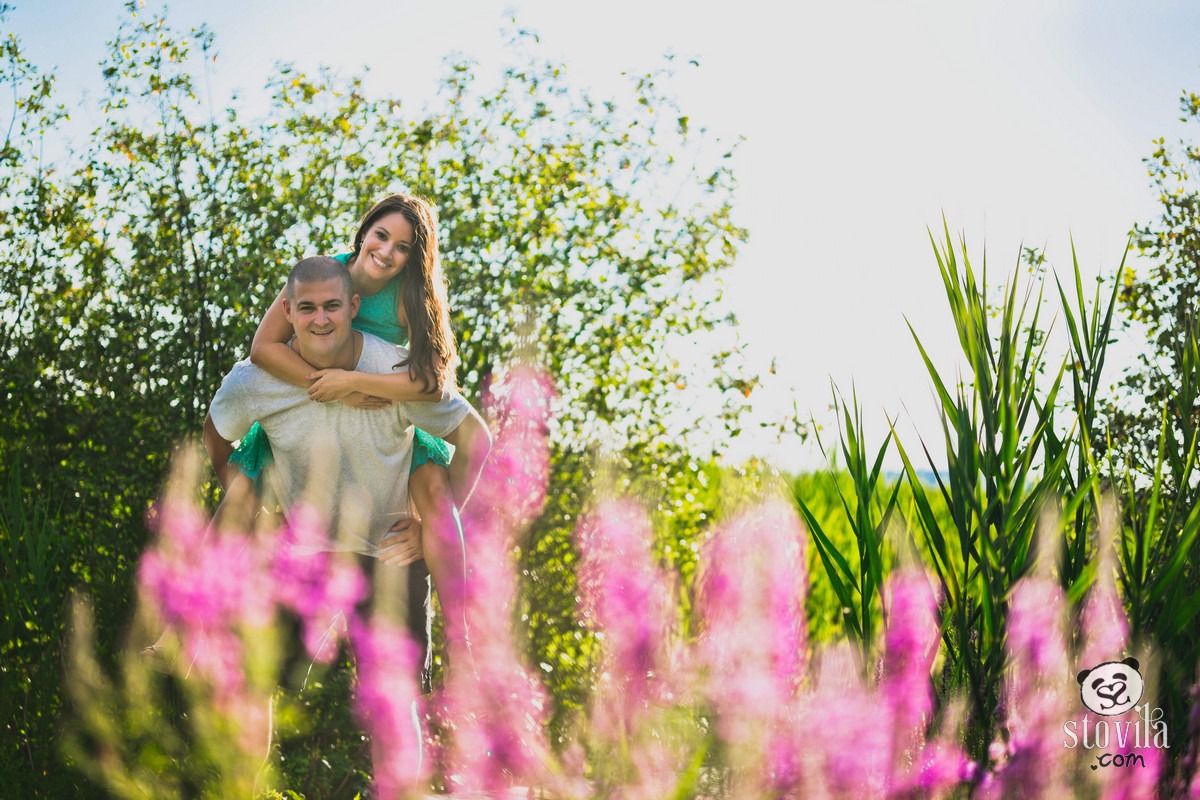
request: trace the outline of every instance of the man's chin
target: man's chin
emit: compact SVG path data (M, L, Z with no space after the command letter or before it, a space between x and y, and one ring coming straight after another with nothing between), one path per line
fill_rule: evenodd
M300 356L311 365L319 369L327 367L323 366L333 363L337 348L333 347L331 342L319 341L310 343L306 346L298 348Z

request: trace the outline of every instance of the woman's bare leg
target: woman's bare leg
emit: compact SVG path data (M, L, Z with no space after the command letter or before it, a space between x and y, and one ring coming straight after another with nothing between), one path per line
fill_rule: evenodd
M466 545L460 518L451 489L448 469L433 463L425 463L411 473L409 483L410 496L421 519L421 533L424 558L445 619L445 630L450 645L467 642L468 637L467 611L468 573Z

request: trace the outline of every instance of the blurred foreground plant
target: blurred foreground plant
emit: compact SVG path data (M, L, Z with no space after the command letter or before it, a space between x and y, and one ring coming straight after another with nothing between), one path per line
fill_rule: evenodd
M466 518L471 554L469 642L451 642L448 678L431 697L418 695L413 642L379 616L361 617L362 578L356 566L320 552L320 517L300 507L270 539L264 532L213 531L191 503L195 477L176 480L155 515L160 535L141 563L143 631L158 616L173 623L169 655L181 656L182 675L160 676L131 647L114 680L93 659L86 612L78 615L70 681L80 716L69 740L78 759L117 796L256 796L274 785L271 710L276 681L287 681L286 648L275 618L284 608L297 622L305 660L316 670L344 632L358 667L352 700L372 745L374 798L417 798L436 790L471 797L513 794L552 798L913 798L966 796L1052 798L1073 794L1104 797L1150 797L1163 782L1166 749L1185 723L1152 707L1156 660L1139 650L1147 700L1121 717L1088 718L1075 672L1129 656L1133 643L1113 574L1119 533L1114 506L1102 512L1100 559L1077 626L1056 577L1059 519L1045 515L1028 568L1008 593L1007 633L997 660L996 733L963 711L961 698L933 684L943 622L936 585L912 557L883 579L878 639L867 651L850 643L810 648L806 615L805 533L791 504L761 497L709 531L700 550L693 636L680 629L672 578L652 557L650 517L632 500L602 499L578 527L580 614L602 647L591 705L574 726L577 736L552 748L545 738L548 697L537 674L514 645L514 547L546 498L548 453L545 436L552 394L545 376L520 367L491 395L498 428L495 450ZM1174 786L1194 784L1195 758L1185 759ZM970 756L968 744L986 736L988 762ZM421 719L434 725L418 736Z
M89 775L118 796L251 796L272 784L273 707L279 682L292 682L303 664L290 656L286 620L295 619L310 667L330 662L366 585L356 565L326 552L325 518L313 508L296 507L281 530L218 530L196 505L197 457L188 453L179 459L163 500L151 512L150 525L159 535L140 560L138 612L113 678L95 658L91 609L84 598L76 597L67 682L78 716L67 737L67 750ZM157 637L157 645L141 650Z

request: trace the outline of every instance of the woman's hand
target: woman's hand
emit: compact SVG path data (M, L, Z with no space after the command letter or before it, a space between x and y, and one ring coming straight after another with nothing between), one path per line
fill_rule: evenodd
M324 369L309 374L308 379L314 382L307 388L310 399L321 402L345 401L350 394L357 392L354 382L355 375L353 371L338 369Z

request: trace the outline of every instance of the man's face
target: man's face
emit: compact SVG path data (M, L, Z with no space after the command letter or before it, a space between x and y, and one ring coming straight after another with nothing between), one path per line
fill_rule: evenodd
M297 348L302 358L317 368L339 367L353 370L353 334L350 322L358 311L359 295L347 296L342 281L335 278L323 281L299 282L294 285L291 299L285 299L285 310L295 332Z

